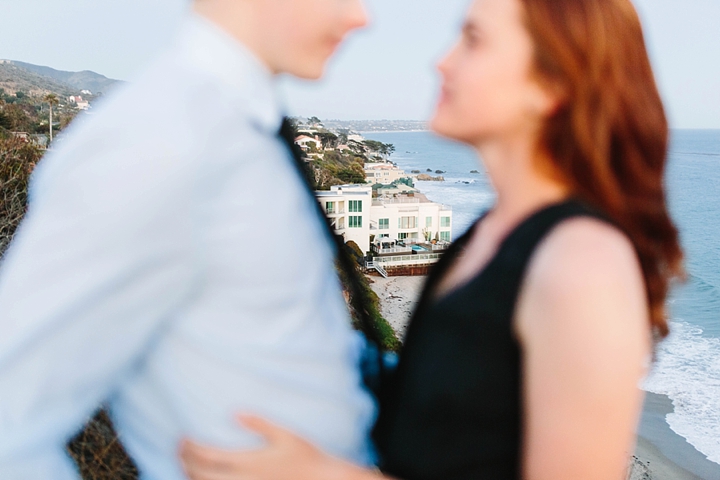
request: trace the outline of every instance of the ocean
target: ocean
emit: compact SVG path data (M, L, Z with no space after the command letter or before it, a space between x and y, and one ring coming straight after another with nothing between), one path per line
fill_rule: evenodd
M682 245L686 255L687 283L674 287L668 300L671 322L671 335L659 345L656 364L642 386L647 391L668 396L673 401L674 411L666 416L669 427L712 461L720 464L720 130L673 130L667 172L668 203L672 216L680 231ZM442 175L446 182L417 181L416 185L430 200L453 206L453 238L460 236L481 212L491 206L494 200L493 190L474 152L467 147L441 139L429 132L374 133L365 133L366 138L394 144L397 152L390 159L407 172L415 170L435 176Z

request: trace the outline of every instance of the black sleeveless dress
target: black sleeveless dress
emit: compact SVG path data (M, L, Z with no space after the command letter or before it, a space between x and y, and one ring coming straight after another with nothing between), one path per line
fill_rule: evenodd
M513 332L513 316L520 288L529 262L537 246L553 227L568 218L580 216L602 217L579 201L571 200L541 209L519 224L501 243L496 253L483 270L467 283L437 301L430 298L430 293L467 242L472 230L456 241L431 274L409 328L397 370L387 378L380 401L380 414L374 432L382 470L402 480L519 479L523 417L522 398L522 350Z

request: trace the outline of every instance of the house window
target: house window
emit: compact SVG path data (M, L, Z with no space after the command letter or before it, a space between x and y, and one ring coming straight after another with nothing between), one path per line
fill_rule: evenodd
M417 227L417 217L400 217L398 220L398 228L403 229L412 229Z
M441 227L450 227L451 225L451 217L441 217Z
M432 217L426 217L426 228L431 228L432 226Z
M379 229L389 229L389 218L382 218L380 219L379 220Z
M408 233L399 233L398 235L398 239L400 240L404 240L408 238Z
M329 214L335 213L335 202L326 202L326 212Z
M362 228L362 216L349 216L349 228Z
M362 213L362 201L356 200L352 200L350 201L349 202L349 212L354 213Z
M443 231L441 232L440 233L440 240L449 242L450 240L450 232L448 231Z

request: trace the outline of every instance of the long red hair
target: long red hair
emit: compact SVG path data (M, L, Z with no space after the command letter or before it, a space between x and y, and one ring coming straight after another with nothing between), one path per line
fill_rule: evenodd
M668 124L649 60L638 15L629 0L521 0L525 11L525 21L535 46L535 72L541 81L561 92L561 105L546 122L541 133L539 148L543 151L546 164L541 166L567 184L574 194L601 211L623 229L633 243L640 261L645 282L652 326L655 333L662 337L668 334L665 301L672 278L683 276L683 256L676 229L667 210L664 177L668 144Z

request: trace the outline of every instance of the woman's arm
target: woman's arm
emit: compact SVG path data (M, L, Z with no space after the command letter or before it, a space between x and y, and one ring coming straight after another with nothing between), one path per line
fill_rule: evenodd
M391 480L378 472L362 468L343 460L327 455L308 442L289 431L257 417L243 416L239 420L245 428L256 433L265 439L266 445L261 449L253 451L230 451L201 446L189 441L183 442L180 453L185 472L191 480L386 480Z
M638 261L630 241L617 230L596 220L576 219L562 224L543 242L530 266L518 306L515 328L524 350L524 393L525 417L523 466L524 480L624 480L629 458L632 451L643 395L638 386L650 351L649 316L643 279Z

